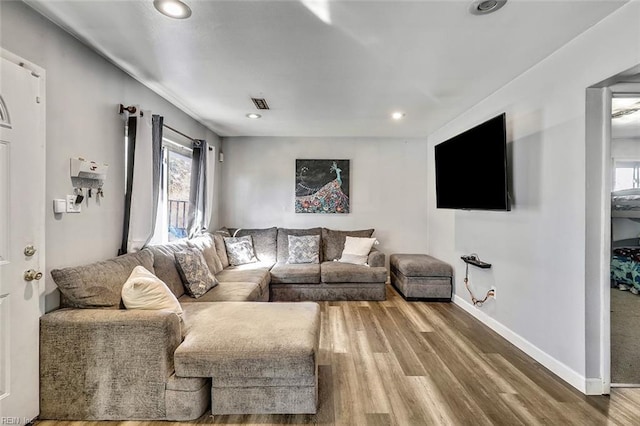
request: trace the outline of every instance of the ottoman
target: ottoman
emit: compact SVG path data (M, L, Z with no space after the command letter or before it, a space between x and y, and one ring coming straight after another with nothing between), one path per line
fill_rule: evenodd
M452 295L452 279L453 271L450 265L426 254L392 254L390 257L390 267L391 283L402 296L407 300L451 301Z
M174 354L175 374L180 377L211 377L211 414L314 414L317 409L317 359L320 331L320 306L314 302L288 303L238 302L218 302L214 303L191 303L183 305L185 332L184 340Z

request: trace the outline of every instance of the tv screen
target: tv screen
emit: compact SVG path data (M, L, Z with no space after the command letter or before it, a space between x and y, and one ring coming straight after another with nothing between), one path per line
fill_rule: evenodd
M496 210L509 211L511 206L508 192L507 173L506 134L505 114L503 113L458 135L435 146L435 163L437 208L477 210Z

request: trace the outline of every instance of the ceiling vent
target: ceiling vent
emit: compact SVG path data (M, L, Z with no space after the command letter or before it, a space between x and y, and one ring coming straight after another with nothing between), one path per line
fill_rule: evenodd
M268 110L270 109L265 99L263 98L251 98L253 102L257 109L262 110Z

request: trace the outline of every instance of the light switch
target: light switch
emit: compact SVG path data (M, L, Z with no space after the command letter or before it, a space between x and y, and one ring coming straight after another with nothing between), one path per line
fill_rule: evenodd
M79 203L77 204L75 203L77 195L67 195L66 200L66 212L69 213L80 213L81 211L81 204Z

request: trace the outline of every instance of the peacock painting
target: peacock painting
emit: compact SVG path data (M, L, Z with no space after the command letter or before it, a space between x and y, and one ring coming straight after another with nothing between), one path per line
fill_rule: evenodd
M298 160L296 162L296 180L295 213L336 213L340 214L349 213L349 160Z

